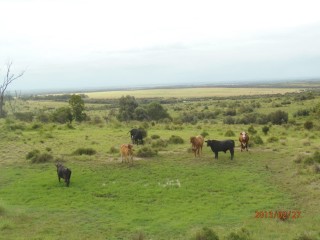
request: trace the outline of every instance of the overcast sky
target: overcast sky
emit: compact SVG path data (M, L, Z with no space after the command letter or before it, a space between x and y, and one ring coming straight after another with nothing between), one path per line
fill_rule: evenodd
M154 86L167 84L230 83L241 81L260 81L320 78L320 0L314 0L218 0L61 0L0 0L0 73L2 82L5 71L5 65L8 60L13 61L15 73L26 70L23 77L12 84L9 89L23 91L44 89L48 90L63 89L86 89L116 87Z

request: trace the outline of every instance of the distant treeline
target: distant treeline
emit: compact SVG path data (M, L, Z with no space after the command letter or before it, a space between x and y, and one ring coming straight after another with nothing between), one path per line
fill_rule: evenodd
M283 94L276 94L252 95L231 96L221 97L222 96L216 97L202 97L180 98L137 98L136 100L141 104L148 104L155 101L159 102L161 104L169 104L187 101L195 102L199 101L216 100L223 100L227 99L232 100L251 99L260 98L267 98L278 97L283 96ZM73 94L56 94L52 95L39 95L21 96L22 100L47 101L53 101L64 102L68 101ZM308 89L300 92L288 93L284 94L284 96L290 97L294 97L294 99L298 100L302 100L311 99L315 97L320 95L320 89L311 89L313 90ZM85 103L98 104L106 104L117 105L120 99L96 99L90 98L85 94L76 94L81 96Z

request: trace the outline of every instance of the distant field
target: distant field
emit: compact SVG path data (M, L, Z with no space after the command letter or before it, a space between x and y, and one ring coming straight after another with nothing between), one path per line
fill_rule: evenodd
M136 98L187 98L210 97L226 97L230 96L253 95L280 94L283 94L291 92L298 92L304 89L302 88L232 88L209 87L205 88L188 88L166 89L156 89L134 90L109 91L99 92L94 92L84 93L91 98L98 99L110 99L119 98L122 96L130 95Z

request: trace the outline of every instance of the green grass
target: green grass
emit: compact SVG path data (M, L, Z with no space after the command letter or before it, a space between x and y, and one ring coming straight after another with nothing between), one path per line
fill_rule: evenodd
M197 232L205 227L212 229L221 239L225 239L231 232L237 232L243 227L248 230L253 239L294 239L303 233L319 240L320 211L319 204L320 190L319 186L320 176L314 172L314 166L305 164L306 159L319 150L319 125L313 116L292 118L292 114L303 107L310 108L316 104L319 98L298 102L275 108L271 105L280 103L284 100L280 97L272 99L253 99L262 104L254 112L267 113L280 109L289 112L289 119L296 120L295 124L286 124L282 126L271 126L267 136L262 133L262 125L252 124L264 143L251 145L248 152L240 152L238 133L248 130L251 125L224 125L222 121L224 117L221 113L216 119L199 121L195 124L177 123L148 123L148 140L145 146L158 151L158 155L148 158L137 158L137 153L142 146L134 146L134 159L133 166L122 163L118 149L121 144L130 142L129 130L144 125L140 122L120 123L114 119L99 124L81 123L73 123L73 129L61 124L44 123L38 128L33 128L33 123L24 123L0 119L0 239L132 239L140 234L146 239L193 239ZM219 153L219 160L214 160L212 150L204 145L202 156L195 158L189 142L190 136L195 136L205 131L209 135L204 139L232 139L236 141L235 159L230 161L230 153ZM189 102L165 105L176 117L183 111L201 111L208 105L207 111L222 110L251 103L250 99L239 101L226 99L217 101ZM255 218L256 211L279 211L277 210L301 211L301 217L295 220L281 221L277 219L261 219ZM59 160L72 171L70 187L66 187L64 182L59 183L54 160ZM44 163L33 163L26 158L27 154L36 149L41 153L49 153L54 158ZM311 118L315 122L314 131L304 130L303 123ZM78 155L72 154L78 149L91 149L95 151L94 155ZM173 144L168 141L174 134L185 141L180 144ZM236 136L225 137L227 131L233 131ZM161 140L167 143L159 146L151 144ZM173 110L177 106L182 107L181 111ZM95 116L98 112L94 110L89 115ZM34 107L30 101L30 110ZM111 148L117 151L110 153ZM158 139L152 139L157 134ZM267 139L278 139L273 141Z
M53 164L38 164L17 166L0 170L1 182L7 183L1 187L0 193L10 205L22 208L25 213L13 224L12 228L2 230L3 236L17 237L17 227L25 231L29 229L29 238L36 238L44 234L48 237L64 236L70 238L80 236L84 239L92 237L102 239L106 237L110 239L128 238L137 231L142 231L148 236L158 239L174 239L191 234L190 230L206 226L225 226L223 232L227 232L231 229L242 225L243 220L252 221L255 211L263 209L276 209L279 205L290 206L291 198L267 181L271 174L266 171L259 171L253 172L252 159L247 159L246 163L227 159L222 155L220 160L214 161L208 156L200 161L187 156L177 156L171 159L165 156L150 160L142 160L129 167L121 163L97 164L76 162L67 164L72 170L71 184L69 188L58 182ZM26 217L31 220L24 224L19 223L20 219Z

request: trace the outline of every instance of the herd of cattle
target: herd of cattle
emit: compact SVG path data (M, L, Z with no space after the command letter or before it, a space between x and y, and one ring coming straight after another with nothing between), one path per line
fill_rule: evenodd
M206 142L208 147L210 147L213 153L214 153L215 159L218 159L218 152L224 152L226 153L229 149L231 156L231 161L234 157L235 140L225 140L221 141L215 140L208 140L204 141L203 135L196 136L190 137L190 142L192 145L192 151L196 157L201 155L204 142ZM132 129L127 133L130 133L131 139L132 144L122 144L120 147L121 160L124 162L129 163L131 159L131 164L133 164L133 148L134 144L144 144L143 138L144 138L146 134L144 130L140 129ZM56 164L57 169L58 179L60 183L60 178L64 179L67 186L69 186L71 174L71 170L65 167L60 163ZM249 137L246 132L241 132L239 137L240 147L241 151L245 150L248 151L248 147Z

